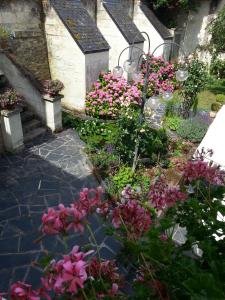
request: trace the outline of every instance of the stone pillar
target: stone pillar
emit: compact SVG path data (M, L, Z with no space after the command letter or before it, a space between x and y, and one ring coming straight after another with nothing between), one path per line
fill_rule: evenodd
M63 97L62 95L58 95L54 97L51 97L47 95L44 95L43 99L45 104L45 114L46 126L50 128L53 131L51 132L56 132L62 130L62 117L61 100Z
M1 113L1 124L2 132L4 147L7 151L13 152L22 148L23 148L23 132L22 128L21 117L20 115L21 109L15 109L10 111L8 110L2 110Z

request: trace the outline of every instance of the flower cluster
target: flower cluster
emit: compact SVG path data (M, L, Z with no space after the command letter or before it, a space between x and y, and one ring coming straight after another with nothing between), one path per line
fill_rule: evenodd
M100 74L99 79L94 85L93 90L87 94L86 99L86 113L95 117L108 118L115 118L123 107L137 107L141 105L141 91L135 85L131 86L127 82L124 78L118 78L114 77L110 72L106 74Z
M165 177L161 176L152 184L151 184L149 193L148 194L148 198L150 202L155 208L160 209L173 206L177 201L185 201L187 197L185 193L181 192L178 187L169 186L166 182Z
M40 298L37 292L33 290L32 289L31 285L21 282L17 282L11 286L11 294L10 292L11 299L15 300L19 300L19 299L23 300L27 299L32 300L39 300Z
M201 179L204 180L210 184L217 185L224 185L225 183L225 172L221 170L218 166L210 166L207 162L200 160L194 160L188 162L183 169L183 172L184 180L190 183L190 182Z
M96 189L92 189L84 188L80 193L80 197L78 201L71 203L69 207L65 207L63 204L59 204L58 209L49 208L47 213L44 213L42 217L42 232L46 234L59 234L59 233L63 234L67 232L71 229L82 232L84 229L84 225L83 223L88 214L90 213L93 207L100 203L101 193L102 195L102 190L100 187Z
M90 261L87 270L88 275L90 278L94 278L96 279L101 277L104 281L108 283L110 287L107 291L102 292L98 294L98 298L102 298L102 299L107 296L115 296L118 292L120 286L121 286L122 282L122 278L118 272L115 261L109 260L101 261L101 262L95 257L93 257Z
M79 246L74 246L70 254L66 255L62 259L57 262L54 259L49 265L45 275L42 279L42 283L46 290L52 290L56 293L61 295L67 293L76 294L79 288L84 288L84 283L88 277L86 270L87 266L87 262L83 259L94 251L85 252L79 252Z
M6 91L2 94L0 94L0 109L2 109L11 110L15 108L17 104L19 104L23 99L23 97L18 94L17 93L14 89L6 89Z
M113 226L117 229L123 229L125 230L128 237L133 239L137 239L145 232L149 230L151 223L151 219L149 211L143 208L137 201L133 200L128 200L128 202L124 204L120 204L115 207L112 211L112 222Z
M62 82L58 80L46 80L44 81L43 82L43 93L46 94L50 95L51 96L55 96L59 94L62 89L63 91L64 86Z
M174 65L166 61L161 57L155 57L151 56L148 58L149 62L149 67L148 88L148 96L150 97L153 95L157 95L163 92L164 91L168 91L173 92L176 86L176 78L175 74L176 70ZM146 60L143 60L142 66L141 66L143 74L145 74L147 70L146 67ZM143 78L140 82L136 82L140 89L141 88L143 87L144 82Z

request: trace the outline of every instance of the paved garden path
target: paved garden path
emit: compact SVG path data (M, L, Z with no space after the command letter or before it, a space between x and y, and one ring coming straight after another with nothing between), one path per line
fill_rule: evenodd
M50 252L65 253L64 244L60 239L52 236L45 238L38 244L32 242L40 236L38 231L41 221L42 212L49 207L55 206L62 202L67 205L76 198L79 191L82 187L93 187L98 185L98 183L92 174L87 162L87 158L83 151L84 145L74 131L71 129L55 135L47 133L36 140L32 143L27 145L23 151L17 154L11 154L0 157L0 291L6 291L10 283L19 280L34 284L34 286L38 286L41 270L37 263L47 250ZM101 246L101 255L105 258L113 258L119 246L113 239L104 235L104 229L97 217L97 215L91 218L92 227L95 232L97 241ZM69 250L74 244L83 245L90 242L88 234L80 236L76 234L69 239Z

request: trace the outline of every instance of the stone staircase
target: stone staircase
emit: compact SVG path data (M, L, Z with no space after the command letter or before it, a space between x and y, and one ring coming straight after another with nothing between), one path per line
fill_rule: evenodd
M24 143L25 143L29 142L40 135L41 135L46 132L47 128L43 126L41 120L39 120L37 116L25 106L25 107L21 108L24 110L21 113L22 129L23 127Z

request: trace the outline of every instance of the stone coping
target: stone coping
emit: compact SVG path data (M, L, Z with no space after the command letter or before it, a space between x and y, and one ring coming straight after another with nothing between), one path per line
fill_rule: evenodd
M8 118L13 115L15 115L21 112L22 110L22 108L18 108L18 107L12 110L1 110L1 116L8 117Z
M61 100L64 96L60 94L58 94L58 95L53 97L47 94L45 94L41 97L43 97L43 100L54 103L54 102L61 101Z

